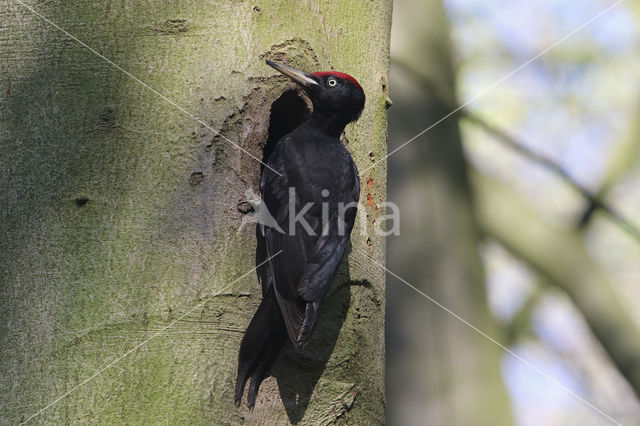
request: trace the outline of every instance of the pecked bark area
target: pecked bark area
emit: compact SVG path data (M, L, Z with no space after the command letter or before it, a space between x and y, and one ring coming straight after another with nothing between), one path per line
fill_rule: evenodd
M276 363L273 376L263 383L255 411L232 404L238 345L262 295L255 274L255 229L249 218L237 209L238 202L256 193L261 164L209 129L215 129L259 159L268 140L301 117L288 117L286 110L306 103L288 82L264 64L264 59L282 60L307 71L335 69L354 75L366 90L367 104L360 120L347 128L345 139L361 171L383 158L386 151L386 90L391 2L308 1L204 2L28 2L31 7L152 88L145 87L13 0L0 5L0 293L0 354L0 423L252 424L285 422L375 424L384 421L384 271L370 263L365 253L384 263L385 239L372 233L371 226L382 213L377 207L386 197L386 164L382 164L363 173L362 205L367 221L356 223L351 249L322 312L315 338L302 355L287 348Z

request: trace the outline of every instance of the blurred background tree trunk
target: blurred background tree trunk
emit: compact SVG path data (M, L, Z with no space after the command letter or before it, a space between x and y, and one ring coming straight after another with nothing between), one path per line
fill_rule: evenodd
M213 132L213 128L259 159L268 136L271 104L291 85L264 64L265 59L281 60L308 71L333 68L353 74L362 84L369 98L361 120L347 129L348 146L361 170L384 156L386 137L385 105L391 2L314 1L200 2L36 2L35 9L181 107L177 107L93 53L16 2L10 0L0 5L0 147L0 292L0 363L0 423L16 424L22 421L47 424L95 423L156 424L282 423L291 422L373 424L384 420L384 271L369 267L365 252L382 263L385 239L354 230L352 249L320 320L317 341L302 355L286 350L275 369L277 378L264 381L255 411L232 404L239 341L261 298L254 269L255 229L236 208L238 201L256 193L261 164ZM376 167L361 177L373 199L385 199L385 167ZM366 206L370 222L379 214L373 206Z
M478 251L478 233L474 221L473 204L457 119L455 114L431 129L410 145L389 158L389 198L398 204L402 213L401 235L389 241L389 269L482 331L495 337L497 329L487 306L484 273ZM388 418L391 424L476 425L504 425L512 423L510 403L501 378L499 348L457 319L392 276L388 276L388 393ZM394 5L394 22L392 34L392 55L391 94L394 104L390 111L389 152L451 112L455 104L455 71L453 67L448 23L440 0L397 0ZM426 87L426 81L433 83L433 87ZM434 86L441 96L434 94Z

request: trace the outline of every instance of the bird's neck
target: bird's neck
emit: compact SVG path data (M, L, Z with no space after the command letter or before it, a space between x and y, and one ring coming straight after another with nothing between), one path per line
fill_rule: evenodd
M347 123L344 118L339 116L332 112L314 111L311 116L308 122L307 122L310 127L319 131L328 136L335 137L339 137L344 130Z

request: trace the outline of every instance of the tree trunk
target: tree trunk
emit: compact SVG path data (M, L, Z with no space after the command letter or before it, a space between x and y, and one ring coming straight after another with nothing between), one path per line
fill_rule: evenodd
M13 0L0 6L0 185L0 273L1 299L0 424L33 423L219 424L300 422L374 424L384 420L384 273L370 265L365 253L383 263L385 250L383 238L367 232L367 223L356 223L350 252L322 312L315 339L302 354L286 348L274 367L274 376L263 383L255 410L234 406L233 391L239 342L262 296L255 274L255 226L236 208L239 201L258 193L259 161L266 141L291 125L283 111L305 105L298 92L288 92L272 110L272 103L293 86L263 63L265 59L285 61L308 72L333 68L356 76L369 96L361 121L347 128L348 147L361 171L385 156L386 144L385 106L391 2L310 1L202 2L56 2L41 0L33 8L116 64L120 70ZM364 200L369 193L376 203L385 198L385 164L361 175ZM382 213L363 203L369 225Z
M496 328L486 302L484 275L478 252L478 240L471 202L471 193L457 119L451 115L390 158L390 200L397 202L403 214L400 237L391 240L389 268L408 282L488 335L496 337ZM476 425L504 425L512 423L509 400L501 380L499 348L456 318L394 277L389 277L388 370L389 417L391 424ZM447 20L440 0L400 0L395 3L392 42L392 56L402 67L392 66L391 95L395 105L390 111L390 149L397 147L449 114L455 104L454 73ZM434 87L425 87L428 80Z

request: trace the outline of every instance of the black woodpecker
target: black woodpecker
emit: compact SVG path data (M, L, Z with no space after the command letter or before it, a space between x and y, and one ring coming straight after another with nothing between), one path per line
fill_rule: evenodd
M262 280L263 300L244 334L239 353L235 398L236 405L241 402L246 382L251 378L248 394L248 407L253 408L261 384L288 336L294 347L301 349L307 342L316 325L321 307L347 247L356 216L356 208L360 192L359 175L353 159L340 140L340 136L347 124L358 119L364 107L365 95L359 83L348 74L332 71L309 74L282 64L265 62L300 85L312 101L313 109L311 117L277 142L261 175L262 204L259 212L268 211L271 224L259 221L257 232L259 253L262 245L264 254L256 256L258 265L273 256L264 266Z

